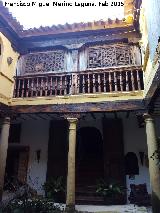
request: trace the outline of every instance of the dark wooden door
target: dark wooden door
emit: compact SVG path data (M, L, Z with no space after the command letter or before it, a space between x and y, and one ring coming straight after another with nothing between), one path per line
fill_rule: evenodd
M123 131L122 120L120 119L103 119L103 130L104 150L104 169L105 177L106 181L119 183L125 186L125 182L124 155L123 135Z
M51 121L50 126L49 138L48 149L48 155L47 174L47 179L54 177L62 176L65 178L66 178L67 170L67 158L68 140L68 133L67 128L68 130L68 125L67 121L63 120L53 120L55 121Z
M19 154L19 161L18 176L18 180L22 182L23 183L25 183L27 179L27 171L28 167L29 155L29 151L25 150L27 151L21 151Z

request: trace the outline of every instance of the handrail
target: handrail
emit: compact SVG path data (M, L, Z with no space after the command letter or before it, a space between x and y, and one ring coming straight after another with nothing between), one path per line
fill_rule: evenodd
M37 75L19 76L15 77L15 81L14 96L16 98L36 97L47 96L51 96L68 95L97 93L108 92L117 92L132 91L143 90L144 87L143 82L143 72L141 66L132 66L128 67L108 68L103 68L91 70L87 70L78 72L55 73L41 74Z

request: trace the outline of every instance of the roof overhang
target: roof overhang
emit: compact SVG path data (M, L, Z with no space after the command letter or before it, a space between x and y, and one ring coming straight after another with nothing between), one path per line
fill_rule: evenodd
M0 31L11 41L12 45L17 51L21 52L20 47L24 41L32 41L37 39L50 39L50 37L55 38L71 36L85 36L96 33L109 33L123 31L123 32L133 30L138 30L139 22L139 9L141 4L141 0L124 0L124 17L123 21L118 19L114 20L109 19L105 21L99 21L84 23L79 23L60 25L49 27L45 27L35 28L27 30L23 30L23 26L11 15L6 7L4 7L2 1L0 1Z

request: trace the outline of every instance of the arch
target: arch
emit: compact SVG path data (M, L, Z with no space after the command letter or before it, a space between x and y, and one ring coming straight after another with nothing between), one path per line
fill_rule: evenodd
M78 128L77 135L77 150L78 154L83 155L87 153L87 155L94 156L94 155L99 156L97 155L102 155L103 151L103 142L101 133L99 129L95 127L83 127L79 129Z
M86 186L90 185L95 186L98 180L104 177L104 171L103 150L103 144L102 137L100 132L97 128L93 127L81 127L77 132L77 136L76 159L76 184L79 186Z

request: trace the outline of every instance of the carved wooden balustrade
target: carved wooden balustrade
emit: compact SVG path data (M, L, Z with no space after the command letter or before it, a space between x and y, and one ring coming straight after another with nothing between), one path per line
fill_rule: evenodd
M125 92L142 90L144 89L143 82L143 72L141 66L129 66L131 67L111 68L103 68L99 69L87 70L82 72L62 73L43 74L35 75L19 76L15 77L15 81L14 96L16 98L37 97L46 96L59 96L70 95L102 93L121 92Z

